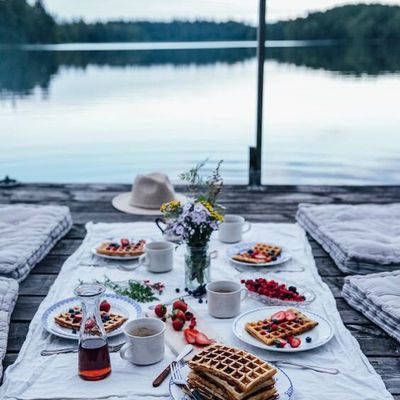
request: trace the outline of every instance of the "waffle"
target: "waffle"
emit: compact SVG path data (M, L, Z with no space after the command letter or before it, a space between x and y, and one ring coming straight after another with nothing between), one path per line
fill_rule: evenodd
M58 315L59 316L54 317L55 322L60 326L67 328L72 330L79 331L81 323L82 322L74 317L75 314L82 315L81 307L75 306L73 309L74 313L67 311ZM107 333L113 331L121 326L127 319L127 318L121 315L110 312L104 312L104 310L101 314L103 325Z
M276 369L269 364L255 356L245 351L220 344L213 344L195 355L189 362L189 366L192 370L193 374L189 376L189 383L195 388L212 396L216 388L218 388L219 398L237 400L250 399L255 400L259 397L250 397L261 391L271 391L274 387L274 381L273 377L276 373ZM269 397L261 397L262 400L274 397Z
M285 311L287 312L291 312L296 315L296 319L289 321L284 321L277 323L276 321L272 321L270 317L264 320L250 322L245 325L245 328L248 333L263 343L269 346L275 344L278 339L286 339L291 336L296 336L308 331L309 331L318 325L318 322L312 320L296 309L291 308ZM276 325L278 329L272 330L271 325Z
M244 252L238 254L232 257L235 260L247 263L255 264L266 263L277 260L276 259L280 256L282 252L282 248L278 246L272 245L265 243L256 243L252 248Z
M96 248L96 252L99 254L110 256L126 257L139 256L144 253L144 246L146 242L144 240L140 240L135 243L131 243L124 245L112 242L105 242L100 245Z

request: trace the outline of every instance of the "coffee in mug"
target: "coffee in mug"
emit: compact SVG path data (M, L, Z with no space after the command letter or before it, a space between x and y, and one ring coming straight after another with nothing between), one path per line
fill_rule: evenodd
M208 311L210 315L216 318L232 318L238 315L240 311L241 302L246 299L248 295L248 291L236 282L227 280L225 281L216 281L209 283L206 287L207 295Z
M242 239L242 234L248 232L251 228L251 224L242 217L237 215L230 214L224 215L224 220L221 224L219 228L219 238L221 242L227 243L231 243L240 242Z
M120 351L120 357L134 364L141 365L149 365L157 363L163 359L165 351L164 337L165 329L165 324L160 320L156 318L141 318L127 322L124 328L124 331L126 342L122 347Z

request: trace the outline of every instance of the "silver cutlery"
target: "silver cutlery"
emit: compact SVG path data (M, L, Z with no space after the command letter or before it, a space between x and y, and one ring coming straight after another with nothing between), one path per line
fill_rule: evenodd
M313 371L321 373L325 373L335 375L339 374L340 372L338 369L334 368L329 368L312 365L306 364L297 363L289 361L276 360L274 361L268 360L266 361L276 366L280 366L283 367L287 366L291 366L303 369L313 370Z
M161 385L161 384L169 374L171 369L171 364L168 364L166 368L157 376L153 382L153 387L157 387ZM189 354L190 354L193 349L193 345L186 345L182 351L181 351L177 357L174 362L179 363L185 357Z
M79 351L79 347L75 346L73 347L64 348L56 349L46 349L41 351L41 356L48 356L58 354L76 353ZM114 352L118 352L120 350L124 343L121 343L121 344L109 346L109 352L114 353Z
M180 368L177 362L171 362L172 380L174 384L185 388L185 389L190 395L193 399L198 400L203 400L203 397L198 390L191 388L183 378L181 374Z

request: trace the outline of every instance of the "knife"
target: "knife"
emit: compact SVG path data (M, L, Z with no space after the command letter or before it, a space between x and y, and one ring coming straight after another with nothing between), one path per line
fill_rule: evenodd
M157 387L161 385L162 383L170 373L171 364L168 364L166 368L157 376L153 382L153 387ZM182 351L179 354L175 360L178 363L185 357L193 350L193 346L191 345L186 345Z

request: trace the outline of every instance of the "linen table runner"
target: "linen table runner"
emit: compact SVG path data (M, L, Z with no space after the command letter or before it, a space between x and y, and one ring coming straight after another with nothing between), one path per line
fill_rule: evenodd
M300 204L296 217L298 222L329 254L335 262L339 269L345 273L362 274L374 272L391 271L400 268L400 204L390 204L378 205L374 204L354 205L320 205Z
M346 277L342 292L342 295L351 306L362 313L373 322L379 326L389 334L400 342L400 270L395 271L360 276Z
M164 282L167 286L161 300L176 298L175 287L184 287L184 266L183 247L176 252L174 270L165 274L150 274L142 267L133 272L127 272L111 265L91 267L79 264L81 259L86 260L91 248L95 242L111 235L118 237L137 237L143 235L158 236L158 229L151 223L109 224L87 224L87 236L81 246L65 263L59 275L32 321L26 340L15 364L6 371L4 384L0 390L0 398L5 399L37 400L42 399L103 399L144 400L168 399L168 380L158 388L153 388L151 382L167 363L175 359L173 354L168 348L163 362L148 367L137 367L121 359L117 353L111 354L112 374L100 382L87 382L80 379L77 373L77 354L70 354L42 357L38 354L44 348L55 348L71 343L59 339L45 332L41 326L41 316L46 309L57 301L70 296L79 280L102 279L105 275L114 280L133 278ZM227 344L243 348L265 359L280 359L337 368L342 372L338 375L319 374L313 371L290 368L285 369L293 383L296 400L319 400L323 398L334 400L387 400L392 398L385 388L384 384L360 350L358 343L346 329L341 321L333 296L318 274L305 233L297 224L255 224L245 240L267 241L283 245L292 253L293 259L283 266L272 267L266 276L283 282L289 280L313 289L317 296L316 301L308 308L330 320L334 327L335 335L331 341L321 348L305 352L289 354L274 353L254 348L239 341L232 333L232 320L220 320L209 318L205 301L201 305L195 300L188 300L189 305L217 331ZM228 246L213 239L210 245L211 250L218 250L218 258L212 261L212 279L230 279L239 280L242 275L231 266L224 254ZM242 305L243 312L262 306L259 302L248 298ZM274 269L288 272L273 274ZM113 342L123 340L116 337Z

